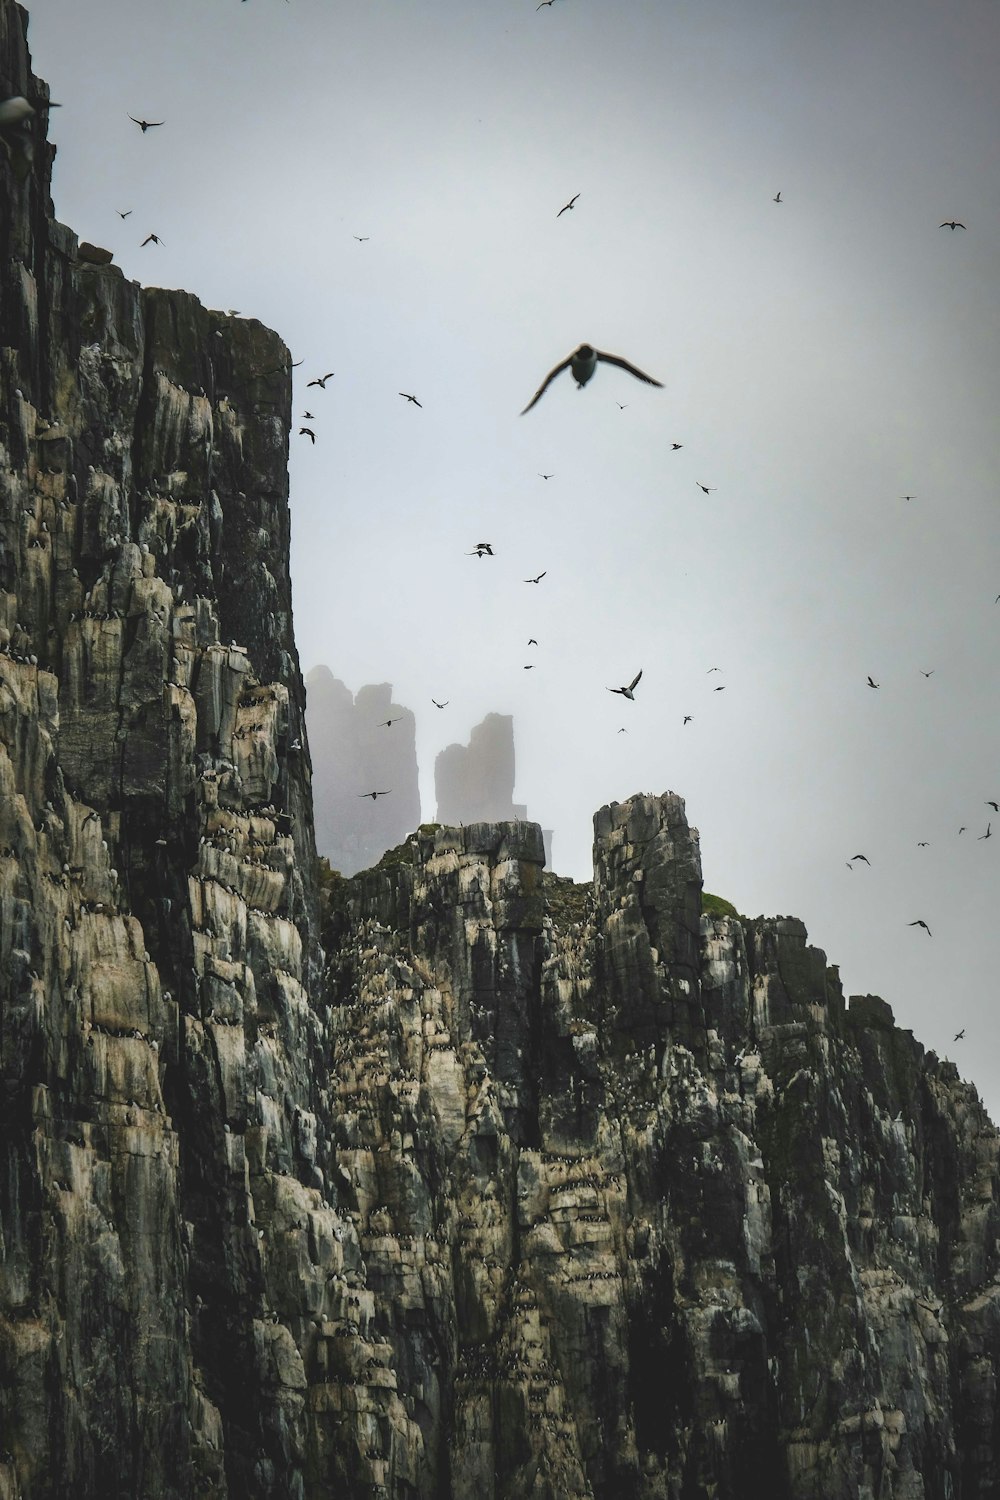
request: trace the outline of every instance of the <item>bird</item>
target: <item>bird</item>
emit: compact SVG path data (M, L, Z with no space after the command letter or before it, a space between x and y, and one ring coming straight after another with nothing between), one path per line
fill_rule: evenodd
M523 670L530 670L534 669L534 664L528 664L523 666Z
M116 211L119 217L123 220L132 214L133 210L129 210L125 211Z
M916 919L916 920L908 923L907 925L922 927L929 935L932 935L927 923L921 919Z
M442 709L447 706L450 700L445 700L445 702L439 702L432 698L432 702L437 708Z
M917 847L929 847L928 841L917 841Z
M899 497L905 501L911 501L918 497L908 494Z
M949 227L949 229L953 231L957 228L967 229L966 228L965 224L960 221L943 221L939 227Z
M144 247L151 242L157 245L162 245L162 240L154 233L150 233L142 243L140 247Z
M630 700L634 700L634 690L642 676L641 668L629 685L608 690L614 693L620 694Z
M325 390L326 382L333 377L335 372L329 372L323 376L315 378L307 382L307 388L313 386L317 386Z
M547 570L543 570L540 574L535 577L523 580L525 581L523 582L536 584L540 582L546 575Z
M557 216L558 217L568 210L572 210L580 194L577 193L558 211Z
M933 669L926 671L923 669L918 669L925 678L929 678L930 675L933 675L935 669Z
M710 487L698 481L695 481L696 484L706 495L718 488L716 487Z
M353 237L356 241L361 242L365 242L369 240L371 236L360 236L354 235Z
M622 368L643 382L662 388L662 383L644 373L621 357L598 350L587 344L582 344L550 372L521 414L525 414L536 404L550 384L563 370L570 368L580 390L588 382L594 373L598 362L606 362Z
M542 8L547 6L551 6L554 2L554 0L540 0L540 3L536 7L536 12Z
M682 444L676 442L672 442L671 446L673 451L679 451L683 446Z
M867 683L871 688L876 689L880 687L880 684L876 683L870 675L867 678Z
M360 798L370 798L374 801L380 796L390 795L391 789L387 790L375 790L362 794L358 794Z
M302 414L302 420L314 420L314 414L307 411Z
M683 717L682 726L687 723L692 721L693 716L689 715L684 715Z
M996 811L1000 812L1000 805L998 805L997 801L987 799L984 805L989 805Z
M545 480L551 479L555 475L551 473L543 473L539 472L539 477L541 477Z
M481 542L476 544L473 551L465 555L475 555L480 558L486 555L493 556L493 550L491 545L487 542Z
M620 727L617 732L620 734L623 733L628 733L627 729L623 727Z
M961 825L958 831L959 836L966 831L966 825Z
M782 200L780 189L775 196L772 201L779 204Z
M313 444L315 444L315 432L310 428L304 426L300 427L298 435L307 435Z
M706 675L721 671L721 668L718 666L714 666L706 671Z
M622 404L616 400L615 404L617 405L620 411L624 411L628 407L628 403Z
M953 1041L956 1041L965 1038L965 1028L961 1028L954 1036Z
M141 131L145 133L151 128L156 128L165 124L165 121L151 122L144 119L137 119L136 117L128 116L133 122L140 126Z
M978 836L980 840L987 839L991 837L991 824L992 823L988 822L987 829L984 835Z
M527 643L529 646L539 644L535 638L529 638Z
M378 727L391 727L395 722L399 722L402 716L397 716L394 718L390 717L385 721L379 721Z
M422 409L422 403L420 403L414 395L408 393L400 392L398 394L406 399L408 402L416 405Z
M716 692L725 690L725 685L720 685L712 689Z
M23 96L17 95L0 102L0 130L16 126L36 114L38 110ZM43 109L55 107L62 107L52 102L42 104Z
M854 856L852 856L852 860L855 861L859 860L864 862L870 865L870 862L867 857L863 854L859 853Z

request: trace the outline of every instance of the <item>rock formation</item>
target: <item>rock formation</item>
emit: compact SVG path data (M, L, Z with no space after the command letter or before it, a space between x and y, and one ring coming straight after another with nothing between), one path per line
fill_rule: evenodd
M371 866L389 849L400 843L421 821L414 713L393 702L390 684L362 686L356 696L323 665L312 669L306 679L308 702L306 717L311 745L315 747L312 784L317 850L339 871L348 876ZM365 800L364 794L373 789L390 791L389 797ZM387 719L399 720L387 728Z
M420 830L353 880L322 873L315 857L304 697L291 628L287 510L288 350L253 320L229 321L181 292L143 291L52 219L43 114L30 152L0 158L0 1500L528 1500L751 1500L986 1500L1000 1492L999 1139L969 1085L901 1029L877 997L843 998L837 976L797 921L701 913L700 847L678 796L636 797L597 814L592 885L544 874L539 829L517 821ZM28 66L23 10L0 0L0 95L45 96Z
M436 820L441 823L452 824L479 821L503 821L525 816L525 809L514 805L515 760L512 716L491 713L472 729L468 746L454 742L439 753L435 761Z

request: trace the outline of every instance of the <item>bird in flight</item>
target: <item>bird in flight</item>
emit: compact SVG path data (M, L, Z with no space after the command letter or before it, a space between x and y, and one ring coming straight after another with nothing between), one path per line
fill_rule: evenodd
M716 687L714 689L716 692L725 690L725 685L720 685Z
M375 790L362 794L358 794L360 798L370 798L374 801L381 796L390 795L391 789L387 790Z
M998 805L997 801L987 799L984 805L989 805L996 811L1000 812L1000 805Z
M314 420L314 414L307 411L302 414L302 420Z
M422 409L422 403L420 403L414 395L402 392L397 393L404 397L408 402L416 405Z
M929 935L932 935L927 923L921 919L916 919L916 920L908 923L907 925L922 927Z
M534 664L523 665L523 670L530 670L534 669Z
M706 675L721 671L721 668L718 666L714 666L706 671Z
M535 638L529 638L527 643L529 646L539 644Z
M580 194L577 193L558 211L557 216L558 217L568 210L572 210Z
M867 857L863 854L857 854L854 856L852 856L852 861L860 860L870 865L870 862Z
M928 841L918 841L917 847L929 847Z
M991 837L991 824L992 823L988 822L987 829L984 835L978 836L980 840L987 839Z
M385 721L380 721L378 727L390 727L396 722L400 721L401 716L397 716L394 718L390 717Z
M539 473L539 477L541 477L545 480L551 479L555 475L551 473Z
M781 203L782 201L781 191L779 190L775 196L772 201L776 203Z
M447 706L450 700L445 700L445 702L439 702L432 698L432 702L437 708L442 709Z
M360 236L354 235L353 237L356 241L361 242L365 242L369 240L371 236Z
M876 689L880 687L880 685L874 681L870 675L867 678L867 684L872 688Z
M130 216L133 211L129 210L127 211L116 211L121 219L123 220L129 216Z
M682 726L687 723L692 721L693 716L689 715L684 715L683 719Z
M913 495L907 494L899 497L905 501L911 501L917 498Z
M327 381L332 378L335 372L329 372L322 377L318 377L307 382L307 388L313 386L317 386L325 390L325 386Z
M961 221L943 221L939 227L949 227L949 229L953 231L958 228L966 229L966 226Z
M298 435L307 435L313 444L315 444L315 432L310 428L304 426L300 427Z
M716 487L710 487L698 481L695 481L696 484L706 495L718 488Z
M935 669L930 669L928 672L923 669L919 669L923 675L928 679L930 675L933 675Z
M535 577L524 580L527 583L533 583L537 585L546 574L547 570L543 570L540 574Z
M681 449L683 445L672 441L672 450L677 451Z
M634 690L642 676L641 668L629 685L608 690L614 693L620 694L630 700L634 700Z
M144 247L151 242L157 245L162 245L162 240L154 233L150 233L142 243L140 247Z
M156 122L151 122L144 119L136 119L136 117L128 116L133 122L140 126L142 132L145 133L151 128L156 128L166 123L162 121Z
M598 350L587 344L583 344L551 371L521 414L526 414L539 400L553 380L565 369L570 368L579 388L583 388L593 375L598 362L606 362L622 368L643 382L662 388L662 383L644 373L621 357Z
M473 551L465 555L475 555L480 558L487 555L494 556L492 546L487 542L477 543Z
M965 1038L965 1028L961 1028L954 1036L953 1041L956 1041Z

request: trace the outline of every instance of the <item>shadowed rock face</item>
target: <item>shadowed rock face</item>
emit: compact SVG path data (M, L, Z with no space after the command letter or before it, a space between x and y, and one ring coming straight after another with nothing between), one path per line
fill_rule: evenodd
M314 668L307 676L308 704L307 718L311 744L315 747L313 789L317 850L339 871L348 876L371 866L389 849L400 843L421 821L415 737L415 719L412 711L393 703L390 684L367 685L355 695L324 666ZM389 790L390 796L370 800L363 795L370 790ZM387 728L387 719L399 720Z
M597 813L592 886L545 875L538 828L507 821L419 831L369 871L318 886L301 681L292 640L285 465L290 414L287 349L258 323L231 323L182 293L142 292L52 221L48 196L49 148L37 137L31 161L0 151L0 1487L1 1500L276 1500L691 1499L984 1500L999 1493L997 1376L1000 1353L998 1138L971 1088L902 1030L876 996L850 999L797 920L700 916L700 847L678 796L636 797ZM0 94L34 94L20 10L0 0Z

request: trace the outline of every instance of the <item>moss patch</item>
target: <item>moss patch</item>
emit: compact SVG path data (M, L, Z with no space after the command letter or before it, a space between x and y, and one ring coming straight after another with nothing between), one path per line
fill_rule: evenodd
M735 906L725 899L707 892L703 891L701 899L702 903L702 913L712 916L728 916L739 919L740 915Z

